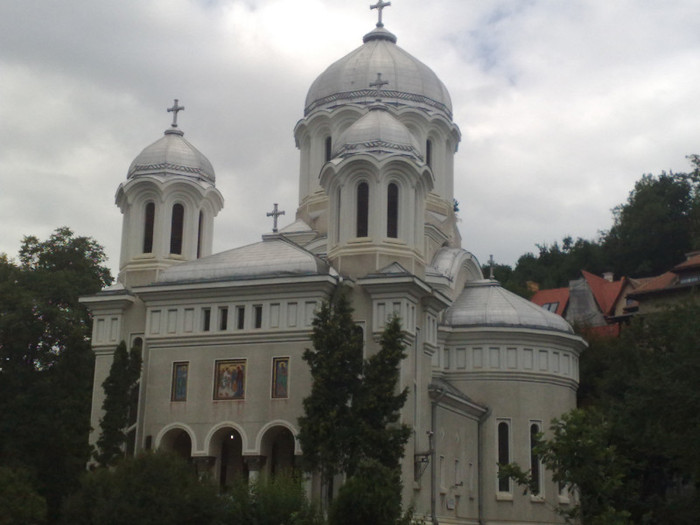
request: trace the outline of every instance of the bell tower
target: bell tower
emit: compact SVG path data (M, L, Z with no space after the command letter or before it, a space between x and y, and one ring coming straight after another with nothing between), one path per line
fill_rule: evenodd
M120 207L123 217L121 252L118 281L127 287L149 284L157 279L159 272L179 262L191 260L211 254L213 238L213 220L224 205L223 198L215 186L215 173L209 160L184 138L184 134L178 127L177 120L178 112L184 110L176 98L174 105L167 111L173 113L173 122L163 137L144 149L132 162L127 174L127 180L119 185L116 195L116 204Z

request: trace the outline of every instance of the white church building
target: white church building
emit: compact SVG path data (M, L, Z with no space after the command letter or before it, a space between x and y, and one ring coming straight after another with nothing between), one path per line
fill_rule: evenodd
M96 357L92 410L93 444L99 435L103 389L118 342L142 347L143 364L137 410L129 432L130 448L175 450L224 486L238 475L250 478L297 466L303 453L296 438L303 398L310 393L311 376L301 354L309 347L314 313L341 283L349 287L355 320L364 332L366 356L378 350L377 338L390 314L399 314L405 331L408 355L401 365L401 386L410 389L401 420L413 429L402 464L403 499L431 524L527 524L563 523L555 508L574 504L567 489L554 483L532 451L533 435L547 430L552 419L575 407L579 357L586 345L564 319L503 289L498 282L484 277L475 257L461 246L453 196L454 162L460 135L446 87L431 69L398 46L396 36L383 27L379 2L379 22L359 47L330 65L311 85L293 136L300 152L299 197L295 220L254 244L211 254L215 217L224 205L213 167L177 126L177 100L172 127L136 157L118 188L115 200L123 215L121 253L117 284L83 300L94 316L92 343ZM526 494L511 481L498 479L498 463L516 462L533 473L540 487L537 494Z

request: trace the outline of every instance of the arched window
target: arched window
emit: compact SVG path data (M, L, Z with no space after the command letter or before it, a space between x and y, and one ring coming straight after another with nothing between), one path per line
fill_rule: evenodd
M147 203L145 208L144 227L143 249L143 253L152 253L153 249L153 236L154 230L155 208L155 204L152 202Z
M183 231L184 223L184 206L178 203L173 206L172 210L171 227L170 252L172 254L182 254Z
M357 188L357 202L356 233L357 237L368 237L368 224L369 202L369 185L365 182L361 182Z
M498 448L497 452L498 456L499 472L500 470L500 465L505 465L510 463L510 447L509 436L510 430L508 421L500 421L497 428ZM510 492L510 480L508 477L498 478L498 492Z
M387 201L387 237L392 238L398 238L398 207L399 191L398 186L394 183L390 183L388 186Z
M200 211L199 216L198 226L197 249L197 258L201 258L202 246L203 224L204 217L202 211Z
M429 138L426 142L426 158L425 156L426 164L430 167L432 167L432 142Z
M541 473L540 458L536 451L536 447L538 443L540 428L538 423L532 423L530 427L530 450L531 474L533 495L537 495L541 493Z
M327 162L331 160L332 156L332 139L329 135L325 140L325 162Z

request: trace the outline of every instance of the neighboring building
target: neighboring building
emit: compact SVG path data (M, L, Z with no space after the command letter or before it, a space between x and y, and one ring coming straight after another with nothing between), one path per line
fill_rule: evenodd
M532 453L533 435L548 428L551 420L576 406L579 356L586 346L564 319L503 289L496 281L484 279L475 256L462 248L454 210L453 160L460 139L448 91L432 70L396 45L396 37L379 23L359 48L329 66L311 86L294 134L301 156L299 204L294 222L250 245L211 255L214 219L223 204L212 166L175 125L134 159L115 197L123 215L120 271L116 285L83 300L94 316L93 345L96 356L92 414L93 444L98 437L104 382L120 340L142 347L143 363L137 419L129 434L135 449L163 448L178 451L225 486L235 476L254 476L296 466L303 452L296 439L303 398L309 394L311 377L301 354L309 347L314 312L341 282L349 283L355 318L365 335L365 354L373 354L388 315L399 314L405 331L408 356L401 365L401 385L411 391L400 418L413 429L402 466L404 502L435 523L563 523L554 508L572 503ZM497 477L498 463L515 462L534 471L541 487L537 495L523 495L523 489ZM318 494L318 480L313 476L308 489Z
M644 314L654 312L687 299L698 291L700 284L700 252L692 252L686 255L686 261L680 263L667 272L656 277L644 279L637 288L627 294L628 303L637 313Z
M637 281L625 277L615 282L611 273L606 273L602 278L582 269L580 278L569 282L569 286L565 288L539 290L532 296L531 301L547 310L555 313L565 318L568 322L585 330L590 334L614 336L619 335L621 325L629 316L625 295L637 286Z

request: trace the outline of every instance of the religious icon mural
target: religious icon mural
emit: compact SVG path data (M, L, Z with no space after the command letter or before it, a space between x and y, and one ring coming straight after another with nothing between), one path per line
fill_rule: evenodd
M188 367L189 363L185 362L178 363L174 363L173 367L171 397L171 401L186 401L187 395Z
M272 395L272 398L288 398L288 375L289 357L278 357L273 359Z
M245 389L246 359L230 360L216 361L215 366L215 373L214 400L232 400L245 398Z

